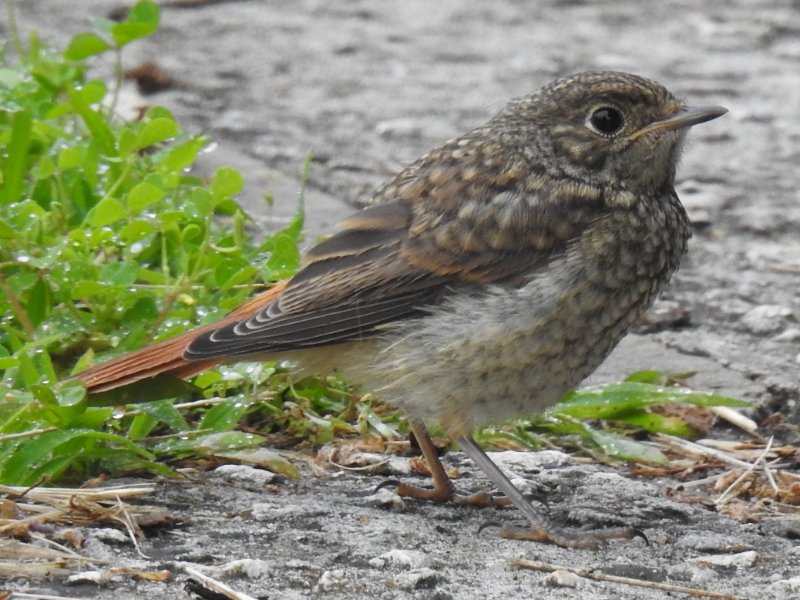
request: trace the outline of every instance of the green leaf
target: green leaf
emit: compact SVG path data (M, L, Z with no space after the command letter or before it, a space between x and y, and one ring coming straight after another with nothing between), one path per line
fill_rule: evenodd
M95 228L100 228L108 225L126 217L126 212L124 207L117 199L110 197L105 197L98 204L93 207L87 216L88 223Z
M28 149L31 142L31 129L33 121L31 110L23 110L16 113L12 118L11 138L5 153L7 157L4 164L0 163L4 176L3 186L0 190L0 204L9 204L20 199L22 192L22 186L26 173L26 164L28 157Z
M125 21L112 25L110 29L110 32L115 41L119 46L123 46L133 41L150 35L158 29L160 17L160 10L158 5L154 2L147 0L140 0L131 8Z
M651 446L631 440L625 437L611 432L590 430L591 439L608 455L619 460L649 464L663 465L668 462L667 457L657 449Z
M9 356L0 357L0 370L6 370L14 368L19 365L19 361L17 358Z
M59 149L57 161L59 170L64 171L78 167L84 163L86 156L86 149L83 147L70 146Z
M149 434L158 425L158 421L146 414L139 414L134 417L127 431L127 437L133 441L138 441Z
M79 88L75 88L82 98L88 105L97 104L101 102L105 96L107 89L104 81L95 79L86 83Z
M4 68L0 67L0 86L10 89L16 88L22 81L22 74L17 70L9 68Z
M212 211L212 197L207 189L198 187L192 190L191 198L190 201L196 210L198 217L204 218L209 216Z
M180 171L191 166L195 160L199 152L207 142L203 137L197 137L180 144L172 148L160 162L161 167L170 171Z
M69 60L80 61L94 55L100 54L112 48L108 43L99 36L93 33L80 33L73 37L64 53L64 57Z
M131 127L126 127L119 133L118 142L118 152L121 159L126 161L137 149L137 136Z
M576 418L587 419L613 418L619 413L633 409L638 409L657 404L681 402L698 406L725 406L744 407L751 406L751 403L712 393L694 391L685 388L656 386L644 383L627 382L590 387L570 393L566 399L551 409L554 412L559 412Z
M121 286L129 286L136 282L140 268L138 264L133 262L120 262L116 263L110 263L103 266L100 271L99 282L107 284Z
M42 180L52 177L56 172L56 165L50 156L44 155L40 159L34 174L37 179Z
M251 450L226 451L218 452L217 455L226 458L232 459L245 464L261 467L292 480L298 480L301 476L299 470L278 453L267 448L256 448Z
M263 436L236 431L223 432L208 434L194 440L195 445L198 449L202 448L214 454L226 451L233 451L257 446L266 440Z
M74 300L80 300L103 294L107 291L107 286L99 283L96 281L84 280L76 283L70 290L70 298Z
M19 445L13 455L0 465L0 482L7 485L31 485L44 477L55 478L65 468L93 444L109 445L113 444L121 447L133 455L149 457L148 453L124 438L116 435L80 429L48 432L40 435Z
M55 388L51 385L35 384L29 388L34 395L46 409L44 416L48 422L62 429L74 426L75 422L86 412L87 406L85 400L85 390L79 386L66 386L59 388Z
M300 254L296 242L291 236L281 233L272 237L272 252L266 266L268 273L268 279L282 279L292 275L298 268L300 264Z
M143 220L133 220L123 227L120 231L120 236L126 243L131 244L140 240L154 233L157 229L150 223Z
M33 325L37 326L43 322L50 312L52 305L52 291L48 283L40 277L29 292L28 302L26 304L26 312Z
M145 123L137 137L135 147L138 149L143 149L168 139L172 138L178 134L179 129L175 121L169 118L163 117L159 117Z
M163 190L148 182L141 182L134 187L129 193L127 199L127 204L128 208L132 213L137 214L147 207L163 199L165 194Z
M11 239L18 238L19 234L4 221L0 218L0 239Z
M88 128L105 153L109 156L115 156L115 138L109 125L104 119L102 115L93 109L86 101L82 94L72 86L67 86L66 90L73 108L81 117Z
M644 370L632 373L625 378L625 381L644 383L655 385L662 385L666 382L666 377L664 372L657 370Z
M160 401L150 402L139 405L138 409L158 422L162 422L169 426L172 431L178 432L189 431L191 428L184 418L182 414L176 409L171 401L161 400Z
M243 188L243 180L239 172L235 169L231 167L227 167L223 166L216 170L211 183L211 192L215 200L225 199L238 193Z
M698 432L678 417L670 417L648 411L642 410L633 412L629 414L622 414L615 417L613 421L620 421L646 431L653 433L662 433L685 438L696 436Z
M239 257L226 257L220 261L214 270L214 277L216 286L222 289L227 289L241 282L242 275L248 276L254 269L248 262Z
M232 429L246 413L250 410L252 403L241 398L237 397L215 406L208 410L202 419L198 429L211 429L218 432L225 431Z

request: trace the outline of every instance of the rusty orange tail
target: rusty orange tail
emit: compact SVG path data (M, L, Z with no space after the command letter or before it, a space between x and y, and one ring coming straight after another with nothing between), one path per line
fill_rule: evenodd
M181 378L187 378L225 361L224 356L218 359L198 361L186 361L183 356L185 349L198 335L248 317L275 300L288 283L284 281L267 291L254 297L217 322L189 331L164 341L94 366L68 379L82 381L90 393L99 393L128 385L144 379L166 374Z

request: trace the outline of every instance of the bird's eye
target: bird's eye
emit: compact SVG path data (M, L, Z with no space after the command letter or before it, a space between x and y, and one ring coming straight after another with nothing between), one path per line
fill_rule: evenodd
M620 131L624 124L624 119L621 111L616 108L608 106L603 106L592 110L588 118L588 124L592 130L604 136L611 136Z

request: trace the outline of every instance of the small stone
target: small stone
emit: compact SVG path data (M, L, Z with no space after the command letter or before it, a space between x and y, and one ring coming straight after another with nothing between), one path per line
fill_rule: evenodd
M490 455L495 464L506 470L515 469L519 471L535 473L543 469L552 469L560 467L575 465L576 463L575 459L568 455L559 451L551 450L543 450L538 452L525 452L511 451L491 452Z
M254 559L240 559L223 564L219 567L219 571L224 575L243 575L251 579L262 577L268 575L270 571L270 564L266 561Z
M276 501L265 501L252 504L251 509L251 515L254 520L259 521L273 521L279 519L302 517L308 518L328 514L325 510L316 508L306 505L302 505L282 504Z
M420 125L411 119L401 118L397 119L385 120L376 124L375 129L380 136L388 138L395 137L406 137L419 136L421 132Z
M374 557L368 561L369 566L375 569L382 569L386 566L387 562L385 559L378 557Z
M763 334L772 333L784 328L787 322L795 320L792 310L788 307L777 305L760 305L750 310L741 317L742 324L748 328L752 333Z
M800 328L790 327L785 330L774 338L779 341L800 341Z
M406 567L412 569L419 569L431 566L431 561L428 555L420 551L412 550L392 549L376 558L381 559L387 563L393 565Z
M694 585L701 585L716 580L719 574L712 569L694 564L684 563L682 564L673 566L668 568L668 576L676 581L682 581L691 583Z
M309 561L302 560L298 559L292 559L287 561L284 566L289 569L306 570L316 570L319 568L315 564Z
M395 583L399 589L407 591L423 589L431 589L439 582L440 578L436 571L430 568L422 568L398 575L395 579Z
M773 598L790 597L789 594L794 595L791 597L796 597L796 594L800 593L800 576L796 576L788 579L779 580L772 583L768 586Z
M344 570L340 569L335 569L333 570L323 572L314 588L314 592L325 592L344 589L346 582Z
M405 510L406 505L402 498L389 489L387 488L382 488L364 499L366 505L374 507L394 510L400 512Z
M747 549L735 538L708 531L699 531L701 532L688 533L680 537L675 543L679 547L690 548L698 552L734 553L743 551Z
M758 553L752 550L733 554L721 554L698 557L695 561L704 566L719 567L752 567L758 559Z
M244 465L222 465L214 470L214 474L220 475L229 481L235 482L248 483L260 486L266 485L274 480L276 476L274 473L262 469L258 469Z
M127 544L132 542L129 535L122 531L116 529L106 528L93 530L90 535L96 539L108 543Z
M580 582L584 581L584 579L575 574L565 570L556 570L541 579L546 586L553 587L566 587L573 588L577 587Z
M91 571L85 571L71 575L67 579L67 584L86 584L88 583L98 585L107 583L108 579L102 571L93 570Z

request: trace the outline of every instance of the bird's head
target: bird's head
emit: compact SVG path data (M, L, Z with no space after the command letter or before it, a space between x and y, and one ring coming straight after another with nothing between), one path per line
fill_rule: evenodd
M509 137L515 137L516 145L551 176L580 179L625 187L633 192L652 191L672 184L683 140L688 127L714 119L726 113L728 109L718 106L688 106L659 84L643 77L619 72L587 72L557 80L532 95L513 101L498 117Z

